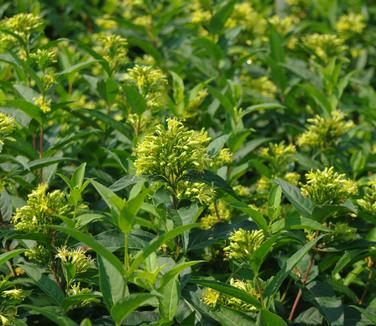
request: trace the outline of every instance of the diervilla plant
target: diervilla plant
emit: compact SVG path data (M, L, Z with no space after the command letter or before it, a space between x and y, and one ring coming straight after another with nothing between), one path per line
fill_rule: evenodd
M301 0L268 1L228 0L155 1L145 0L99 1L4 1L0 7L0 326L51 325L88 326L120 325L184 326L251 325L376 325L376 197L375 32L376 3L368 0L317 1Z

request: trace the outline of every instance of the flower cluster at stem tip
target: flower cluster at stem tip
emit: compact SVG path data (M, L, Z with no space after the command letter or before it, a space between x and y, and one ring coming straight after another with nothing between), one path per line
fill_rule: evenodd
M167 87L168 83L165 74L159 68L155 68L151 66L134 65L134 67L128 70L125 76L125 81L136 87L138 91L145 99L146 105L149 109L156 110L160 108L165 104L165 100L167 91Z
M240 262L249 260L251 255L261 246L265 239L264 232L261 230L255 230L249 231L241 228L231 233L229 240L230 242L228 246L224 248L224 252L226 253L226 257L231 260L235 260Z
M342 136L355 126L354 125L353 121L345 121L345 114L340 111L336 110L331 113L330 118L325 118L317 115L313 118L307 120L310 125L306 131L302 134L300 136L297 141L299 146L315 147L324 148L329 147Z
M219 306L226 306L238 310L246 312L253 312L257 310L256 307L251 304L246 303L240 299L219 292L213 289L209 288L205 290L201 300L213 310ZM230 285L243 291L259 299L261 296L255 285L253 281L247 280L243 280L231 278L230 281Z
M137 158L135 162L136 171L138 175L156 175L164 177L170 185L175 185L181 178L185 174L190 170L203 171L207 164L208 158L206 146L210 139L205 130L197 131L189 130L178 120L171 118L167 120L167 129L162 125L158 125L153 133L147 134L142 142L136 147L135 152Z
M322 170L310 171L305 176L307 181L301 188L303 195L310 198L315 203L319 205L329 205L340 204L346 201L348 197L357 193L357 186L354 181L345 178L345 174L340 174L334 171L333 167Z
M64 192L57 190L47 193L48 184L42 183L28 195L27 205L17 209L13 218L13 222L17 230L28 232L37 232L48 233L47 225L56 222L59 218L59 216L64 215L67 211L68 207L66 198Z

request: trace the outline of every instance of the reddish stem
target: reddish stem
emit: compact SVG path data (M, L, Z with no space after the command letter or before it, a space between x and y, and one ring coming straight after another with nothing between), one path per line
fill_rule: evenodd
M297 294L292 307L288 320L291 321L293 320L296 310L301 298L302 294L302 288L300 288ZM304 275L302 281L302 285L303 287L306 283L308 279L309 273L313 265L314 257L312 256L310 260Z

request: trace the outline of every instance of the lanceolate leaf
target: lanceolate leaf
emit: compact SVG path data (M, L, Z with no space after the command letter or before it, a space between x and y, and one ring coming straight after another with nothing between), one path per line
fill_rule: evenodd
M210 280L198 279L191 279L190 282L193 283L197 284L202 286L211 288L220 292L240 299L246 303L250 304L256 307L257 308L261 308L260 302L259 302L257 298L244 291L229 285L219 282Z
M144 304L144 303L155 296L149 293L134 293L136 294L131 294L122 299L113 306L111 310L111 315L115 322L120 325L125 318L132 312Z
M275 295L279 289L283 282L292 270L299 262L317 243L319 241L325 236L323 234L315 239L307 243L288 259L285 264L282 268L273 278L266 288L264 294L267 298Z
M115 255L109 251L103 246L96 241L92 236L84 233L75 229L62 226L50 225L51 228L61 232L65 233L87 245L98 254L102 256L122 275L124 271L123 269L123 265L119 259Z
M152 253L159 248L162 244L191 229L199 226L199 224L193 223L195 224L190 224L177 227L174 229L153 240L148 247L141 251L136 254L132 263L130 267L130 269L129 273L131 273L136 270L143 261Z
M311 217L313 210L313 205L310 199L303 197L298 187L292 185L285 181L281 179L276 179L275 182L281 186L284 194L291 203L303 216L307 217Z

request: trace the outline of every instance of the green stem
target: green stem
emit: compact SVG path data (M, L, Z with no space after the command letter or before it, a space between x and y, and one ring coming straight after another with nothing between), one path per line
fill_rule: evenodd
M125 232L124 235L124 262L126 278L128 277L129 267L130 269L129 252L129 232Z

